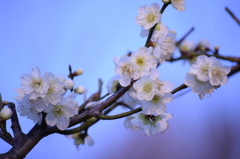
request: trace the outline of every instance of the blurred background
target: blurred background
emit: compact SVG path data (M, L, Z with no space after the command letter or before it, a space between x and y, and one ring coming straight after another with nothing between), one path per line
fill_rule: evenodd
M43 74L48 71L56 75L64 75L67 79L68 71L68 65L71 64L73 69L82 68L84 73L75 79L76 86L81 85L88 89L87 97L97 91L99 77L104 81L103 94L106 93L106 83L115 74L112 58L116 56L121 56L130 51L135 51L144 45L146 39L139 36L140 27L134 22L139 6L156 2L162 5L162 1L142 0L126 1L128 0L114 1L105 0L99 1L73 0L66 1L62 0L48 0L36 1L25 0L21 1L0 1L0 74L0 90L3 100L15 102L13 98L16 94L13 89L20 87L20 77L34 67L38 66ZM112 121L101 121L89 129L89 134L95 142L93 147L82 145L77 149L72 140L63 135L53 134L40 141L26 157L35 159L66 158L75 159L79 158L90 159L132 159L136 158L143 159L173 159L177 158L186 159L235 159L240 158L240 107L239 94L240 72L230 78L228 83L213 93L211 97L201 100L194 94L190 92L176 99L168 105L167 111L175 116L169 120L170 128L163 134L157 134L151 137L142 136L137 133L123 127L124 118ZM240 1L234 0L187 0L186 9L183 13L175 10L170 6L165 10L162 20L170 29L177 31L177 39L181 38L191 27L195 27L195 31L186 39L197 42L202 39L208 39L213 47L218 44L221 55L230 56L240 56L240 28L223 8L227 6L240 19ZM176 87L183 83L186 74L189 70L189 64L182 61L172 63L166 62L160 66L160 79L171 81ZM22 128L26 134L35 123L25 117L19 117ZM4 153L10 149L9 145L0 139L0 153ZM127 111L123 108L118 108L110 114L115 114ZM233 66L234 63L223 61L224 65ZM79 103L83 103L83 97L76 98ZM177 50L174 57L181 56ZM9 127L11 123L7 122Z

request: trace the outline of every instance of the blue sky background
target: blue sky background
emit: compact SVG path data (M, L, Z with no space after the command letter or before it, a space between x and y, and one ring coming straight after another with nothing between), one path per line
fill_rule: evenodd
M71 0L67 1L61 0L48 0L36 1L25 0L21 1L0 1L0 63L1 73L0 92L4 100L14 102L13 98L16 94L13 89L20 87L20 77L34 67L38 66L43 74L47 71L67 77L69 63L75 69L80 68L84 69L84 74L75 80L76 85L81 85L88 88L88 97L97 90L97 82L100 77L104 82L104 93L106 93L105 87L108 80L115 74L112 58L116 56L121 56L130 51L135 51L144 45L146 39L139 36L140 28L134 21L137 14L137 10L139 6L156 2L161 5L161 1L142 0L126 1L111 1L107 0L99 1ZM190 93L178 98L168 105L167 111L175 115L169 122L171 126L164 134L158 134L153 137L144 137L123 127L123 119L112 121L102 121L89 129L89 135L94 139L95 143L93 147L81 146L78 151L75 147L72 140L57 134L51 135L45 138L28 154L26 158L43 158L48 159L53 158L84 158L88 159L101 158L127 159L138 158L204 158L235 158L240 157L240 151L239 88L240 74L236 74L230 78L228 83L220 88L209 97L203 100L198 99L197 95ZM186 11L180 12L169 6L163 14L163 21L169 28L177 31L178 40L194 25L195 31L187 38L196 42L202 39L209 39L212 47L216 45L220 46L220 54L228 56L240 56L239 40L240 34L240 29L236 22L230 17L224 9L227 5L240 19L240 1L234 0L203 0L199 1L193 0L188 0ZM160 79L171 81L176 87L183 83L185 75L189 70L189 64L180 61L171 64L167 62L160 66ZM26 134L35 123L25 117L19 117L23 130ZM0 140L0 154L10 149L9 145ZM120 113L127 110L119 107L112 114ZM222 62L232 67L235 63ZM82 95L77 100L82 103ZM180 53L176 52L174 56L178 57Z

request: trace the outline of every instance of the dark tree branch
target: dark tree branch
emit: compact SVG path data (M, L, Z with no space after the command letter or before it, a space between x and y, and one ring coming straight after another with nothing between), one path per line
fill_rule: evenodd
M4 132L0 130L0 139L1 137L4 141L13 146L13 140L11 140L4 135L6 134L2 133Z
M240 20L232 13L234 12L232 12L227 8L229 7L225 7L225 9L229 14L237 23L239 26L240 24Z
M16 111L15 106L15 104L10 102L9 104L8 102L8 107L12 110L13 114L11 120L12 124L11 128L12 128L14 134L14 138L18 138L16 137L23 135L23 133L21 129L21 126L20 126Z

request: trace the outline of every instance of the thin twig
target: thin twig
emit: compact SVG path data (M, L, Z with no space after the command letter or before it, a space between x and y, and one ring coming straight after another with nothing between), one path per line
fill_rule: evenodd
M145 47L148 47L150 39L151 39L153 33L156 26L156 24L150 29L148 37L145 43ZM164 3L163 7L161 8L160 12L162 15L164 11L169 4L170 3Z
M240 24L240 20L234 15L232 11L230 11L228 7L225 7L225 9L229 14L238 24L239 26Z
M184 84L181 85L173 90L171 93L173 94L183 89L187 88L188 87Z
M109 116L103 115L98 116L98 118L105 120L112 120L121 118L126 117L139 112L143 110L142 109L140 106L139 108L137 108L133 110L126 112L120 114L114 115Z
M191 32L194 31L194 27L193 27L179 40L176 44L176 46L179 46Z

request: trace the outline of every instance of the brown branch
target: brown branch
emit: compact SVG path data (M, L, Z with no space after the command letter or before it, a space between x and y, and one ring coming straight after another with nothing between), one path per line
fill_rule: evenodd
M228 73L228 77L229 77L240 71L240 64L239 64L237 65L236 65L232 67L231 66L231 70L229 74Z
M11 140L7 137L5 135L3 132L3 131L0 130L0 139L1 137L4 141L13 146L13 141Z
M23 133L20 125L19 122L16 111L15 106L15 104L10 102L8 103L8 107L12 110L13 114L11 118L12 125L11 127L13 131L14 135L14 139L17 138L17 137L22 135Z
M70 64L69 67L69 73L68 77L73 80L74 78L74 76L72 72L72 68Z
M225 7L225 9L229 14L238 24L239 26L240 24L240 20L232 13L234 12L232 12L227 8L229 7Z
M187 56L181 56L177 58L172 58L168 60L165 61L173 62L184 59L189 59L196 56L204 55L209 56L207 57L213 56L219 59L225 60L227 61L240 63L240 58L236 57L228 56L217 55L217 54L212 55L204 53L192 52L184 51L184 54Z

